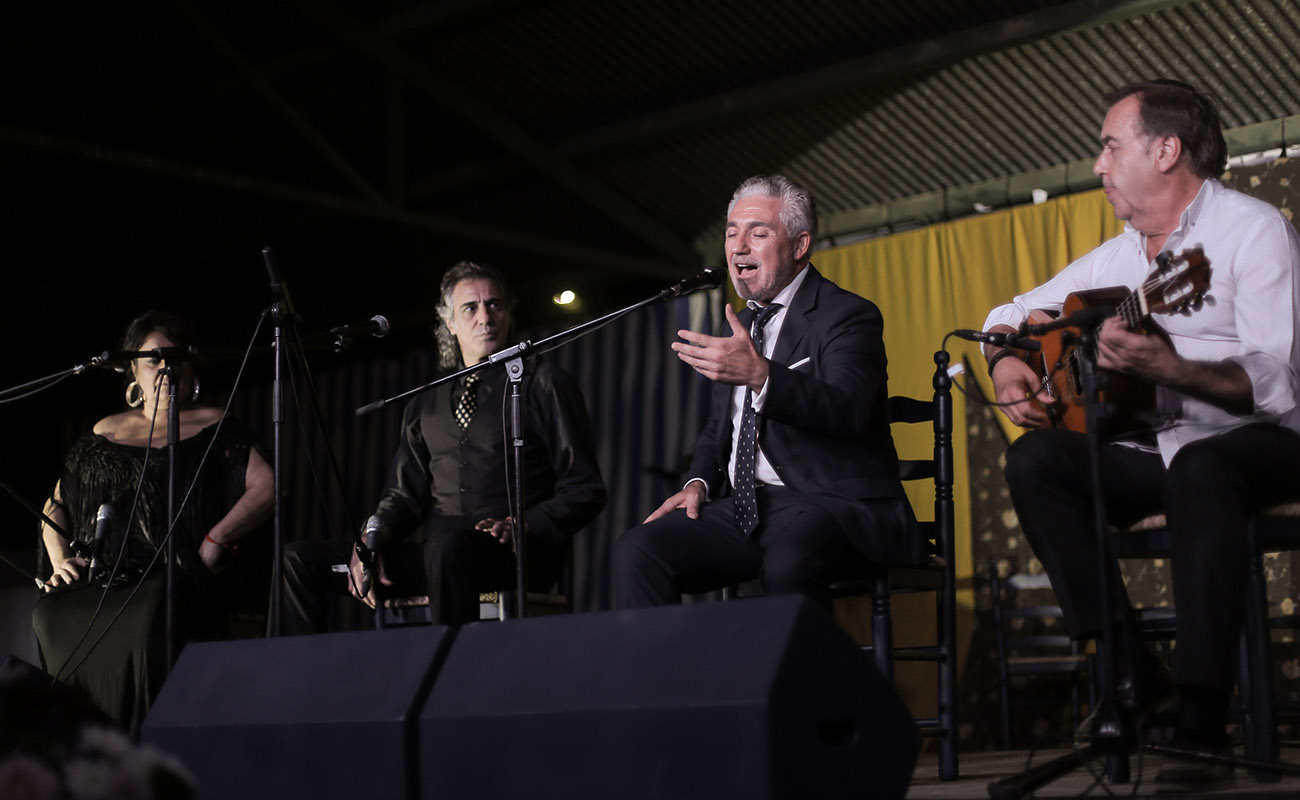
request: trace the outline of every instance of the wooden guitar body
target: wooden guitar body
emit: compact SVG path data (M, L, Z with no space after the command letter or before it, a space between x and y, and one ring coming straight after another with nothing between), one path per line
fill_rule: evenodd
M1211 268L1201 247L1191 247L1176 256L1167 251L1156 257L1157 267L1138 288L1131 292L1122 286L1075 292L1066 297L1060 314L1064 317L1095 307L1107 307L1123 318L1129 329L1163 337L1165 332L1149 318L1151 314L1190 313L1199 309L1210 286ZM1052 426L1078 432L1087 432L1087 412L1082 384L1081 357L1095 354L1080 352L1080 337L1073 327L1062 327L1032 337L1040 341L1041 351L1030 354L1028 361L1036 370L1053 402L1044 409ZM1108 406L1102 436L1113 437L1151 428L1155 401L1155 386L1124 374L1098 370L1099 400ZM1033 327L1051 322L1054 316L1044 311L1033 311L1028 318L1029 332L1034 334Z
M1030 362L1035 368L1055 402L1044 408L1053 427L1079 432L1087 431L1080 358L1083 354L1078 351L1077 335L1072 329L1061 329L1035 337L1043 347L1040 352L1031 354ZM1102 386L1099 400L1112 406L1102 435L1116 436L1149 428L1155 401L1155 387L1151 384L1123 374L1102 370L1098 376ZM1126 287L1109 287L1069 294L1060 313L1064 316L1092 307L1103 306L1115 307L1131 293ZM1030 325L1050 322L1052 317L1045 311L1033 311L1029 318ZM1144 322L1144 328L1151 329L1149 319Z

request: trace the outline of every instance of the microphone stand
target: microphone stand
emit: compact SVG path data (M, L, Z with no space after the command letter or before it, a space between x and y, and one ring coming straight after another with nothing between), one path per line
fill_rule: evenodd
M9 495L26 510L44 523L49 525L62 536L70 541L75 541L73 536L59 524L52 519L41 509L32 504L4 479L0 477L0 489ZM11 567L17 572L24 577L32 579L38 588L43 589L46 584L39 576L19 567L6 557L0 554L0 560ZM38 548L44 548L43 543L38 542ZM46 557L39 555L38 561Z
M19 399L28 395L21 394L30 389L29 394L34 394L51 387L64 379L73 375L78 375L90 368L104 365L107 360L109 354L105 352L93 357L87 361L67 369L8 388L0 390L0 403Z
M284 538L283 466L283 432L284 410L283 375L286 347L285 327L297 323L298 318L286 285L282 281L270 247L264 247L262 252L268 271L273 302L271 309L274 325L274 371L272 397L273 452L273 543L271 585L267 624L269 636L280 636L282 632L282 566Z
M1092 326L1086 326L1082 335L1064 334L1062 339L1074 339L1079 359L1092 491L1092 519L1099 556L1098 582L1101 587L1101 617L1103 622L1098 643L1100 698L1088 745L1021 773L989 784L988 795L998 800L1019 800L1045 784L1099 757L1107 757L1108 773L1115 784L1127 782L1129 775L1126 755L1133 750L1136 742L1136 727L1131 716L1122 712L1115 698L1114 625L1112 610L1112 564L1100 481L1101 425L1108 413L1106 406L1100 402L1098 378L1094 361Z
M0 390L0 401L15 400L20 399L22 392L31 389L30 395L50 388L63 379L73 375L79 375L90 368L104 365L109 359L109 353L104 352L82 363L50 375ZM52 519L39 508L29 502L1 477L0 489L7 493L30 513L49 525L61 535L70 541L74 540L74 536Z
M177 655L175 647L175 599L174 595L175 579L175 541L172 533L176 527L175 492L177 480L176 472L179 435L179 412L177 391L183 369L177 369L170 360L164 369L159 371L168 375L168 391L169 401L167 438L168 464L167 521L165 583L165 648L167 655L163 666L165 678L170 672L173 662Z
M1094 533L1099 555L1098 584L1101 588L1101 613L1103 622L1098 642L1100 698L1088 745L1018 774L989 783L988 795L996 800L1015 800L1032 795L1035 790L1083 765L1103 756L1106 760L1106 773L1112 783L1127 783L1130 777L1128 755L1138 750L1138 732L1133 715L1120 708L1115 695L1116 678L1113 603L1122 588L1114 585L1118 570L1114 569L1101 486L1101 425L1113 410L1110 404L1101 402L1100 393L1104 377L1098 375L1095 359L1096 327L1090 324L1083 326L1081 334L1063 334L1065 342L1075 344L1082 384L1092 495ZM1250 769L1300 775L1300 767L1146 744L1141 749L1159 755L1229 764Z
M510 388L508 397L509 441L511 452L509 467L514 483L510 513L514 521L513 538L516 560L516 590L514 600L514 616L521 618L526 616L527 587L526 540L523 519L525 497L524 488L524 439L522 383L526 375L525 356L550 352L653 303L688 294L698 289L715 288L720 284L721 272L716 272L717 282L689 287L679 284L626 307L552 335L536 343L526 340L491 355L487 360L385 399L373 402L356 410L356 415L361 416L388 406L396 402L493 365L504 364Z

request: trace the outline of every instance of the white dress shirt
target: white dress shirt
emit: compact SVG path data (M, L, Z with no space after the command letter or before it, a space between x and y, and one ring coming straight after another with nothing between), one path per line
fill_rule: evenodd
M1247 415L1234 415L1214 405L1163 387L1157 387L1157 445L1167 465L1181 446L1252 422L1272 422L1300 431L1297 376L1300 363L1300 239L1290 221L1270 204L1226 187L1214 179L1206 180L1164 246L1176 254L1189 247L1202 246L1211 268L1210 288L1203 308L1188 315L1154 316L1182 358L1203 361L1233 361L1245 370L1253 386L1254 411ZM985 330L997 324L1018 326L1034 308L1059 310L1068 294L1082 290L1121 285L1133 290L1155 269L1145 254L1145 236L1131 227L1074 262L1048 282L991 311L985 323Z
M768 320L764 328L764 343L762 356L770 361L781 332L786 315L790 310L793 299L808 273L806 266L771 301L781 305ZM737 446L739 435L742 410L746 387L742 385L733 388L731 407L732 428L731 432L732 444L728 465L728 474L734 478ZM764 454L760 435L758 442L755 463L755 480L757 485L785 485ZM751 404L760 417L766 397L768 384L766 381L759 391L752 395ZM761 305L751 300L747 302L751 309L758 309Z

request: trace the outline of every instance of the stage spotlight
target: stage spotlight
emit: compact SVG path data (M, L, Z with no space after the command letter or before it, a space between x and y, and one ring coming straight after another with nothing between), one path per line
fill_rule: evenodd
M553 296L553 301L556 305L563 306L567 306L576 302L577 296L574 291L566 289Z

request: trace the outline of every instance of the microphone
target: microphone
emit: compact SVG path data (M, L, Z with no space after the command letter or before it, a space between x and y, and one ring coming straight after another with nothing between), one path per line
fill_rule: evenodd
M87 581L94 582L97 577L102 565L100 561L104 542L109 525L114 515L112 505L105 503L99 507L96 517L96 526L88 569Z
M713 289L721 286L725 272L724 268L715 266L706 268L700 273L692 277L684 279L659 293L659 298L664 300L689 294L702 289Z
M372 569L382 522L378 516L372 514L364 525L363 544L359 545L357 550L362 569L359 591L362 597L368 596L372 582Z
M78 369L78 373L87 367L101 367L106 369L110 369L120 374L123 374L128 371L128 367L122 359L115 358L113 353L109 351L103 351L90 359L89 362Z
M193 360L199 358L199 351L194 345L189 346L171 346L154 348L149 350L119 351L104 351L93 360L96 366L106 366L120 372L125 372L129 367L129 362L139 358L153 358L171 361Z
M988 332L965 329L957 329L951 333L961 339L999 346L1035 352L1041 350L1041 343L1033 339L1023 338L1023 334L1016 332Z
M338 326L330 329L330 333L336 336L372 335L376 338L382 338L390 332L390 324L384 315L376 315L368 321L362 323Z
M1021 325L1021 335L1027 334L1036 336L1067 327L1094 327L1099 325L1106 319L1116 314L1116 309L1111 306L1097 306L1080 310L1047 323L1031 325L1027 323Z

